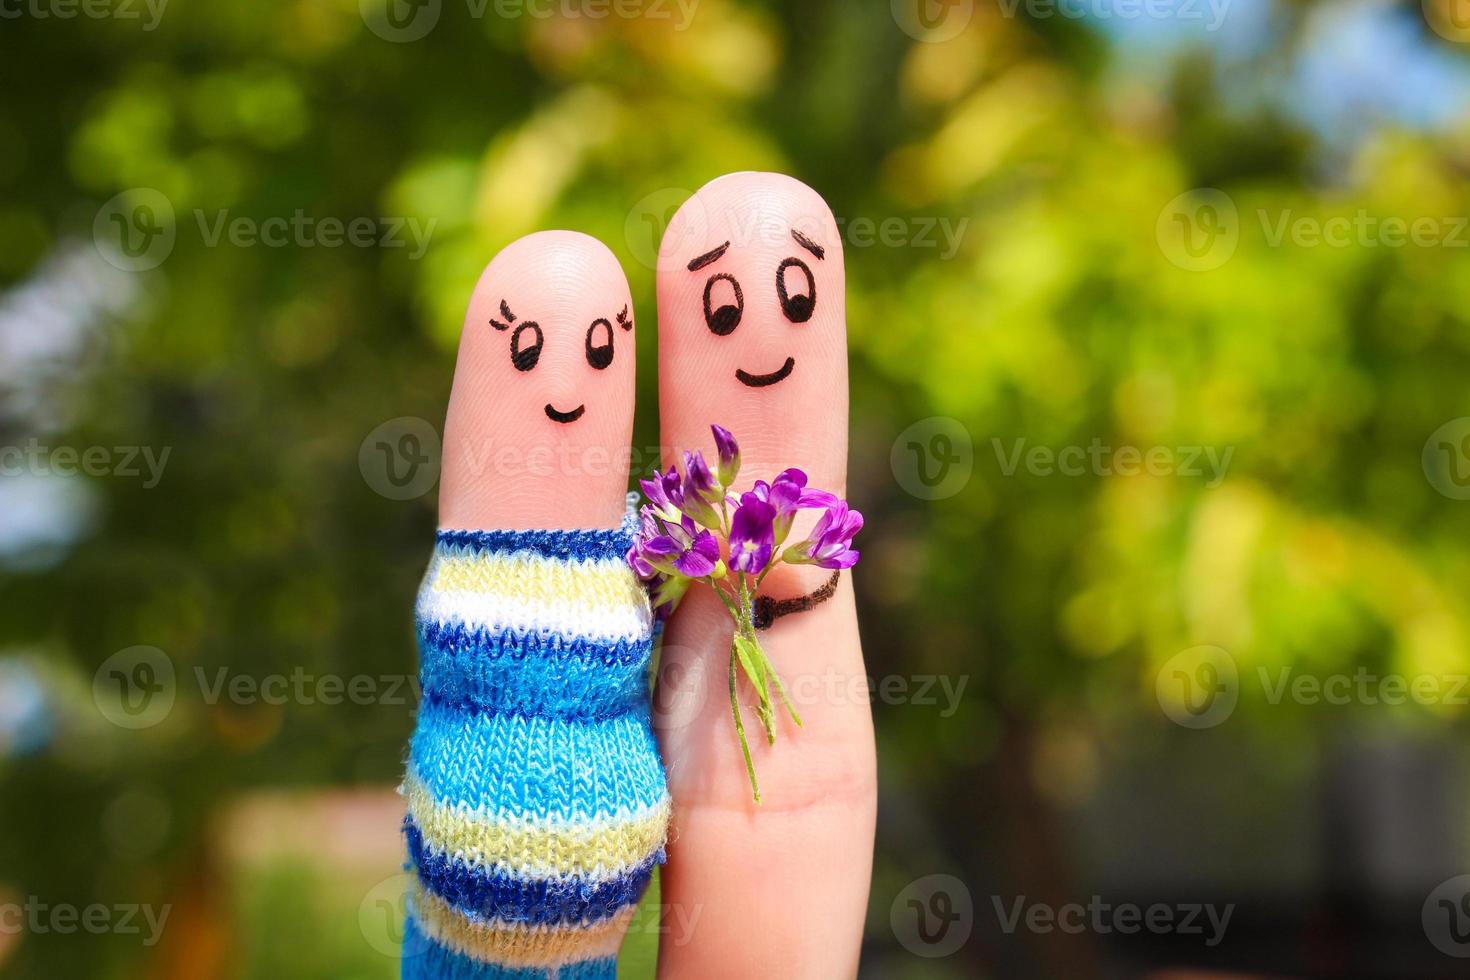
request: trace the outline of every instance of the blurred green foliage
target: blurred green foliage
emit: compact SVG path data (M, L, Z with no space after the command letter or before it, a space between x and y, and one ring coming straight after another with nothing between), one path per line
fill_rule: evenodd
M485 261L513 238L540 227L574 227L607 241L624 264L643 323L654 318L652 258L662 224L689 192L724 171L774 168L817 187L846 228L852 393L851 497L868 515L859 605L872 673L968 678L956 710L876 704L884 803L868 962L927 976L983 970L984 949L935 965L908 959L887 927L890 899L913 876L947 868L1014 883L1066 870L1083 846L1044 814L1077 813L1129 747L1177 738L1155 696L1159 666L1200 643L1225 647L1241 669L1466 673L1470 511L1427 480L1420 454L1433 431L1469 411L1470 271L1465 247L1273 244L1267 231L1284 217L1446 218L1469 213L1467 133L1382 125L1327 166L1314 134L1271 108L1241 108L1222 96L1203 49L1135 77L1086 24L1010 17L984 4L954 40L922 44L898 29L887 4L699 2L692 20L494 17L449 1L427 37L397 44L370 30L356 0L170 4L152 31L134 21L21 17L4 23L0 118L0 275L12 290L92 276L103 294L57 362L8 376L4 437L59 445L171 447L159 485L118 477L87 480L90 518L40 559L7 551L1 650L44 678L56 724L44 749L0 759L0 888L57 902L172 901L212 840L212 820L251 790L393 784L412 716L405 704L212 706L199 699L193 673L399 675L412 671L410 605L434 523L434 493L399 502L375 493L356 464L366 434L396 416L441 420L464 303ZM266 867L231 885L226 946L242 977L388 976L392 963L354 944L356 893L314 905L314 883ZM232 217L405 218L432 228L427 249L210 244L219 211ZM89 689L99 663L135 643L165 650L181 675L180 702L162 725L131 732L98 720ZM1204 476L1004 471L1018 439L1026 446L1210 447L1230 460L1217 486ZM169 955L121 937L26 936L3 966L17 977L165 977ZM97 208L135 187L160 191L174 210L175 246L157 269L117 275L92 249ZM910 493L893 443L915 421L950 418L971 438L974 473L958 494L930 502ZM1232 730L1269 743L1282 772L1301 771L1343 713L1268 700L1247 683ZM1235 252L1209 269L1182 268L1165 232L1170 201L1197 186L1223 189L1239 216ZM636 446L657 446L654 330L643 329ZM1406 729L1460 725L1463 705L1407 706L1374 714ZM1288 58L1300 35L1288 17L1257 62ZM871 243L862 221L900 220L898 242Z

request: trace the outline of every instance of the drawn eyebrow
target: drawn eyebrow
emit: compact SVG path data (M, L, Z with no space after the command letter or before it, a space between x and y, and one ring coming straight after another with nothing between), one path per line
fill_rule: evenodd
M797 243L810 252L819 260L824 259L825 249L814 242L798 230L792 229L791 234Z
M516 318L508 306L506 300L502 299L499 308L502 315L507 322L503 323L492 317L489 320L490 325L494 328L501 331L507 330L510 324L514 323Z
M730 246L731 242L727 241L717 247L691 260L687 266L689 271L696 271L718 260Z

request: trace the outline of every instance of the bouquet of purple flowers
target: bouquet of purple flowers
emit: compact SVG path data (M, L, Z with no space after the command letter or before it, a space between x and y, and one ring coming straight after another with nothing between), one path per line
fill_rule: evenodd
M807 487L807 475L798 468L786 469L769 482L757 480L751 490L738 495L730 492L740 469L740 451L731 433L719 425L712 425L719 460L713 473L701 452L683 452L684 474L675 466L639 483L648 501L640 509L640 528L626 558L637 575L650 587L656 618L665 621L693 583L708 584L728 609L735 623L729 669L731 708L756 803L761 799L737 698L737 663L760 698L756 711L771 745L776 741L770 687L774 686L796 725L803 725L780 679L758 641L755 620L755 598L766 575L779 563L815 565L836 570L852 567L860 556L850 545L863 523L862 515L830 492ZM799 510L822 510L811 535L799 542L785 544Z

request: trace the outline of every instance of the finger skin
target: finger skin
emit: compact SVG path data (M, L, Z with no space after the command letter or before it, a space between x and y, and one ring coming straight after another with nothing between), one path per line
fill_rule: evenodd
M543 231L521 238L498 253L481 275L467 308L445 426L439 521L441 528L573 528L618 526L625 507L635 386L634 329L623 329L617 315L626 309L626 322L633 323L630 292L621 269L610 249L593 237L570 231ZM517 331L530 322L541 328L542 346L534 367L519 371L511 358ZM609 322L594 329L594 346L600 348L611 333L613 360L600 370L588 362L587 335L599 318ZM545 406L565 412L584 406L582 416L566 424L548 417ZM522 331L520 348L533 346L534 330ZM515 319L511 323L500 307L503 301Z
M754 804L731 717L728 668L732 623L709 590L691 591L667 627L659 683L695 685L699 711L664 724L659 734L675 808L668 861L662 877L662 901L696 926L663 933L658 973L667 977L834 977L855 975L870 881L876 804L876 767L872 724L850 575L844 572L834 599L812 610L778 620L761 642L796 701L805 729L781 714L775 746L767 746L751 708L755 696L742 679L739 690L764 803ZM709 423L725 424L741 443L743 486L793 465L806 469L813 485L841 494L845 490L847 390L843 264L840 238L831 212L816 193L788 176L741 172L705 185L674 217L661 247L658 281L661 423L668 461L685 448L714 452ZM714 275L731 275L740 285L743 308L736 328L723 334L710 330L704 310L704 289ZM761 590L779 598L818 588L831 573L821 569L783 567ZM787 296L806 292L805 274L789 260L799 260L811 272L817 299L809 317L793 323L778 294L777 271L787 262ZM773 374L791 357L790 373L775 383L752 387L737 376ZM729 241L722 257L693 272L687 262ZM716 283L713 307L732 302L729 285ZM794 227L824 252L820 260L790 234ZM809 516L792 533L801 536L815 518Z

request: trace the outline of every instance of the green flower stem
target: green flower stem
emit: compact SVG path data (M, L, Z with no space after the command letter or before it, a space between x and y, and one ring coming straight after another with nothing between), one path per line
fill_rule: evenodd
M759 697L757 712L767 737L768 744L775 744L774 714L771 707L770 694L770 676L772 668L760 645L753 626L753 608L752 595L746 575L742 573L738 577L741 616L737 619L737 628L733 638L736 654L740 659Z
M772 666L769 671L771 677L774 682L780 697L798 728L804 728L804 723L794 707L780 678Z
M753 587L745 573L735 573L733 587L723 586L717 580L707 577L700 580L709 585L731 615L735 627L732 637L729 667L731 709L755 802L760 804L761 798L738 696L737 662L759 697L757 712L769 744L774 745L776 737L770 690L773 683L779 697L798 727L805 727L784 685L759 641L753 620L753 593L761 581L758 577Z
M740 611L736 606L727 591L721 588L713 581L709 579L709 584L738 624L741 617Z
M749 779L751 784L755 803L760 804L761 800L757 779L743 725L737 694L736 657L732 651L729 668L729 686L731 703L736 727Z

